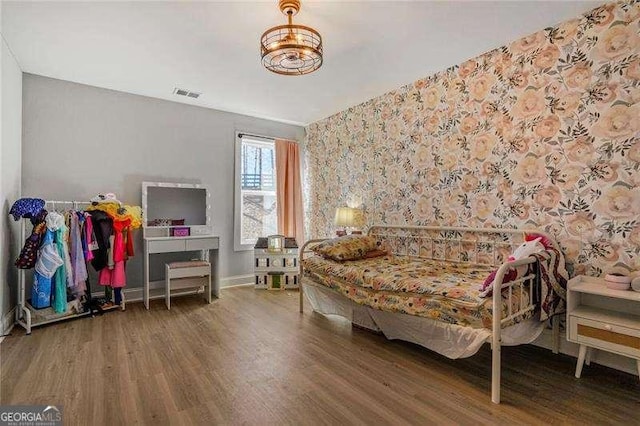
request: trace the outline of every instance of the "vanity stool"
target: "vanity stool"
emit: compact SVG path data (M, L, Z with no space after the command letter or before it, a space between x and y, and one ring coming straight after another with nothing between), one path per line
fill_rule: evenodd
M203 260L193 260L195 261L173 262L165 265L166 270L165 277L165 302L168 310L170 306L171 291L180 291L175 295L190 294L204 287L204 294L206 302L211 304L211 264Z

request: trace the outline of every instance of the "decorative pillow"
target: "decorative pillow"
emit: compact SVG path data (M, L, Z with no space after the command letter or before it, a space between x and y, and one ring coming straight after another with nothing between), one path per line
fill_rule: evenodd
M381 257L388 255L388 252L385 250L378 249L374 249L366 253L364 257L365 259Z
M355 235L349 235L325 241L313 247L312 250L317 254L329 259L340 261L361 259L365 257L367 253L378 248L376 238L371 236Z

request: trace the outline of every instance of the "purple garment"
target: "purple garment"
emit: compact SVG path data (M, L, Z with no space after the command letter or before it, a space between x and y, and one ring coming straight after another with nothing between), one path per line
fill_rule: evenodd
M21 218L31 218L36 217L45 206L45 201L41 199L37 198L22 198L13 203L9 213L13 216L15 221L17 221Z
M43 209L37 215L30 218L30 219L34 226L31 234L27 239L14 265L20 269L30 269L34 267L37 260L37 253L40 246L41 240L46 230L44 222L47 215L47 211Z
M70 217L69 241L70 239L70 257L73 281L73 286L71 286L71 290L74 295L81 296L85 294L86 290L86 281L88 276L82 243L80 225L78 217L73 211Z

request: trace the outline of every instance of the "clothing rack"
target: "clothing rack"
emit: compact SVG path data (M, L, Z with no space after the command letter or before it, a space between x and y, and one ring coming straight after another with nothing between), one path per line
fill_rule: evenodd
M85 312L73 314L65 313L59 315L52 318L36 321L32 319L30 310L27 306L26 285L26 269L19 269L18 282L18 298L15 315L15 322L25 328L27 334L31 334L31 328L70 319L88 316L94 314L91 308ZM79 206L87 206L93 203L90 201L85 201L73 200L69 201L51 200L45 200L45 208L50 211L55 211L58 205L65 207L70 206L73 210L77 210ZM20 229L21 242L25 241L27 237L27 220L22 217ZM120 306L114 305L114 308L120 307L123 311L125 308L124 295ZM91 299L91 293L89 289L88 294L89 299Z

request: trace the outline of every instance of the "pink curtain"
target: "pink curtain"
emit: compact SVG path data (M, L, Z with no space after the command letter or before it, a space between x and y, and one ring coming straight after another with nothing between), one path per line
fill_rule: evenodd
M298 143L285 140L276 139L275 143L277 190L276 189L278 221L278 232L288 237L295 237L300 248L304 242L303 206L301 176L300 172L301 166L299 147Z

